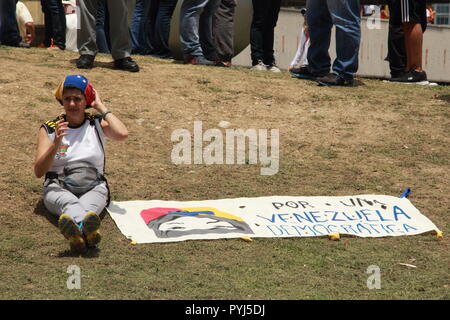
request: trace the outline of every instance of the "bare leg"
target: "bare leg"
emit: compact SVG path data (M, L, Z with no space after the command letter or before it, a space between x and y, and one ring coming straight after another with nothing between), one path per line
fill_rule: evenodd
M407 58L407 62L406 71L411 70L411 69L421 73L422 69L422 57L423 37L423 33L421 25L416 23L403 23L403 28L405 36L405 43Z

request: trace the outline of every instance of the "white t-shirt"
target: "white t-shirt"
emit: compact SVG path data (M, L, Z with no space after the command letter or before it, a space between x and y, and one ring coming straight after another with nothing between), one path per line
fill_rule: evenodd
M20 1L18 1L16 5L16 18L20 33L20 35L24 40L26 33L26 29L25 24L29 22L34 22L34 21L28 9L25 4Z
M75 11L75 13L66 13L66 50L68 50L78 52L77 41L77 33L78 19L78 15L77 11L79 10L76 5L75 1L63 1L64 4L70 4Z
M59 174L63 173L63 168L68 164L75 161L85 161L90 163L98 169L99 173L103 174L104 170L104 153L102 145L105 146L106 137L103 132L98 118L95 119L95 128L88 119L81 125L75 128L69 128L67 131L68 135L63 137L61 144L57 152L53 163L49 171L55 172ZM44 126L51 141L54 141L55 137L55 132L52 128L52 121L48 121ZM99 136L102 143L100 144Z

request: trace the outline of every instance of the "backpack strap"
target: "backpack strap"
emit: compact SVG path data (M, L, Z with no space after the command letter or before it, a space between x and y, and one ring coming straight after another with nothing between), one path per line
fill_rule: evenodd
M105 176L106 166L106 154L103 143L102 141L96 125L95 122L98 118L100 126L100 123L102 118L101 115L96 115L86 114L86 116L90 123L94 128L98 138L103 151L104 157L104 161L103 174L101 178L105 181L108 192L108 195L106 207L108 207L110 203L111 199L111 197L109 185L107 180Z

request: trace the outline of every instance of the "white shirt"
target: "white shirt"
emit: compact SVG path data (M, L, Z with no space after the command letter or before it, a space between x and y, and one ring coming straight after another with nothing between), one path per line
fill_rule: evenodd
M16 18L20 33L20 35L24 40L26 33L26 29L25 24L29 22L34 22L34 21L28 9L25 4L20 1L18 1L16 7Z
M54 161L49 171L55 172L59 174L63 173L63 168L68 164L75 161L85 161L90 163L98 169L99 173L103 174L104 170L104 152L101 144L100 143L99 136L104 147L106 138L104 134L98 119L95 119L95 127L89 124L89 120L87 120L80 126L76 128L69 128L67 131L67 136L64 136L56 154ZM51 141L54 141L55 137L55 131L51 133L46 132ZM96 126L98 132L98 136L96 132L95 128Z

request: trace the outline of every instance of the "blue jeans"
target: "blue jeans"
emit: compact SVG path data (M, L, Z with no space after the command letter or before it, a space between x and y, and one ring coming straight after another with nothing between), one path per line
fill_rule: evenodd
M168 58L172 56L169 46L170 26L173 13L178 1L179 0L160 0L159 6L156 18L155 24L154 45L155 55L157 55L164 58Z
M16 45L22 41L19 31L16 20L16 0L0 0L0 43L7 45Z
M180 12L180 40L183 53L185 57L192 56L204 56L212 60L216 57L209 56L216 52L212 32L212 19L220 3L220 0L184 0Z
M96 40L99 52L102 53L111 53L111 47L109 33L109 14L107 5L106 1L98 1L98 5L96 19Z
M131 36L132 48L133 52L141 54L149 54L153 52L153 45L154 23L156 16L156 11L159 5L159 0L137 0L134 10L130 30L131 28Z
M307 18L309 27L310 39L310 46L308 52L309 70L314 73L329 73L331 65L331 60L328 52L330 44L332 26L336 25L336 58L331 69L345 79L352 79L358 68L358 58L361 34L360 23L361 20L359 11L360 5L360 0L315 0L307 2Z

